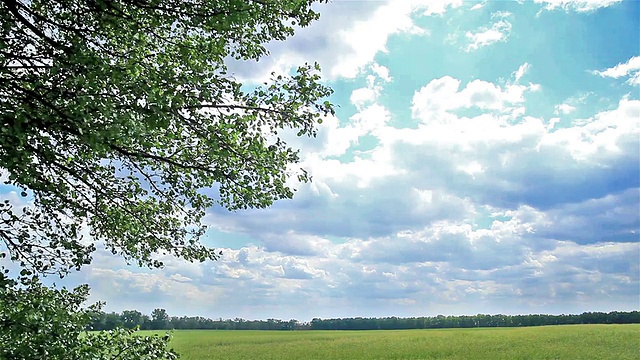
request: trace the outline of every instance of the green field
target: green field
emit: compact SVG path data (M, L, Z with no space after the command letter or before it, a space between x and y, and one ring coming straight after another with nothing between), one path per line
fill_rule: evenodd
M569 325L519 328L501 328L379 331L302 331L290 332L268 331L225 331L189 330L175 331L171 344L184 360L217 359L245 359L249 360L268 359L278 360L289 359L454 359L640 359L640 325Z

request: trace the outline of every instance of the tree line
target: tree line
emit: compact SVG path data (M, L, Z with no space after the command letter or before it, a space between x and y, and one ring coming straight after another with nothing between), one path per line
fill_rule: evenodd
M300 330L309 328L310 323L301 323L294 319L287 321L277 319L259 320L247 320L239 318L231 319L212 319L199 316L184 316L180 317L168 315L165 309L158 308L153 310L150 316L142 313L136 310L126 310L121 313L113 312L108 313L100 311L94 313L93 319L89 325L87 330L110 330L118 328L150 330L193 329L228 330Z
M287 321L278 319L256 320L246 320L241 318L229 319L213 319L197 316L192 317L184 316L180 317L168 315L165 309L154 309L150 316L135 310L126 310L121 313L113 312L96 312L88 330L110 330L121 327L129 329L139 328L145 330L196 329L223 330L386 330L452 328L494 327L513 327L580 324L623 324L640 323L640 311L622 312L615 311L609 312L585 312L581 314L570 314L554 315L542 314L520 315L496 315L482 314L466 316L444 316L399 318L401 317L365 318L361 317L324 319L316 318L309 322L303 322L293 319Z

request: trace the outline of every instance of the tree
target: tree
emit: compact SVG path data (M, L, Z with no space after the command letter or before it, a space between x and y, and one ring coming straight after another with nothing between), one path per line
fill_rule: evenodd
M232 210L250 207L265 207L280 199L294 196L287 182L292 176L303 182L310 179L305 171L292 171L290 165L299 162L298 152L287 145L279 133L292 127L299 136L314 136L322 116L333 112L333 105L325 100L332 90L319 83L318 65L303 65L291 76L274 76L272 82L247 90L227 71L226 60L257 60L267 54L264 43L293 35L294 25L305 26L320 16L310 8L311 0L197 0L186 2L166 0L19 1L1 0L0 5L1 36L0 53L0 166L10 174L7 183L21 188L22 196L33 196L33 205L19 211L7 203L0 207L0 236L12 259L32 273L65 272L89 263L96 245L81 242L84 225L92 238L128 260L152 267L162 266L152 255L165 252L190 260L216 259L219 254L197 242L205 230L200 221L207 208L218 205Z
M159 329L166 329L167 326L169 322L169 316L166 311L165 309L157 308L152 311L151 316L151 325L152 329L156 330Z
M136 328L138 326L142 326L143 322L143 314L136 310L124 310L121 315L121 318L123 322L123 325L125 328L132 329Z
M101 332L85 333L85 326L100 309L101 304L97 304L85 309L80 308L86 298L90 289L84 284L71 291L60 289L52 289L42 285L36 278L21 286L15 281L0 281L0 359L47 359L51 360L84 359L176 359L177 355L171 350L167 350L165 346L170 336L132 336L134 331L129 329L118 329Z
M9 274L9 266L2 265L0 303L10 303L18 297L50 300L50 307L63 306L70 293L63 289L45 289L33 276L65 273L89 263L97 243L141 266L160 267L155 254L171 254L190 261L215 260L221 254L198 243L206 229L200 222L209 206L221 206L230 210L267 207L277 200L294 196L288 180L310 181L306 171L291 166L299 161L298 150L289 147L281 135L292 129L299 136L314 136L323 116L335 112L327 98L333 91L320 83L318 64L300 66L294 74L273 75L271 81L259 86L244 86L227 72L226 62L257 60L267 55L266 42L283 40L294 33L294 26L306 26L320 15L310 8L314 0L195 0L187 2L166 0L0 0L0 170L9 175L6 184L18 187L22 196L29 198L29 205L18 209L8 200L0 204L0 258L10 258L19 268L19 276ZM41 323L50 323L54 332L62 331L55 323L79 330L86 319L77 307L61 318L47 312ZM109 335L122 340L125 348L138 344L126 331L89 339L106 342ZM25 346L12 354L12 358L31 358ZM75 290L74 299L86 298L86 290ZM8 322L16 313L4 312ZM10 277L19 278L23 284L14 283ZM86 232L91 241L82 238Z

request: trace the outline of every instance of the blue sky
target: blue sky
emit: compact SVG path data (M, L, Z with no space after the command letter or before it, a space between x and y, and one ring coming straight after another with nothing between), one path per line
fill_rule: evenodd
M586 311L636 310L640 305L640 1L597 0L471 1L337 1L317 7L322 19L285 42L270 44L271 56L258 63L229 64L236 76L249 84L261 82L271 71L286 72L307 60L321 63L325 81L335 89L332 101L340 106L335 117L326 118L316 139L304 140L291 137L291 144L301 147L302 166L314 176L311 184L299 185L295 200L278 202L271 209L230 212L211 208L204 220L211 228L204 242L225 252L221 261L192 264L166 257L163 270L137 269L99 250L92 265L71 276L64 284L87 282L92 286L92 300L107 300L107 310L167 308L168 314L260 319L273 318L309 320L314 317L397 316L492 313L574 313Z

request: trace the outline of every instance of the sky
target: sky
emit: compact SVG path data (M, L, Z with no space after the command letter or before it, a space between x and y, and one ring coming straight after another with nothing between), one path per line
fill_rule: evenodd
M315 317L422 316L476 314L580 313L586 311L639 310L640 301L640 1L601 0L468 1L452 0L335 1L316 6L322 18L286 41L269 44L271 55L259 62L229 63L232 73L248 85L264 81L272 71L286 73L304 62L320 62L324 80L336 91L330 100L339 106L336 115L324 119L316 139L290 138L290 144L301 149L302 166L314 177L311 184L298 184L294 200L280 201L268 209L229 212L220 208L210 208L203 221L211 228L202 242L224 252L219 262L191 263L166 257L164 270L150 270L130 266L102 249L95 254L93 264L57 283L68 286L86 282L92 287L91 301L106 300L106 311L166 309L169 314L225 318L310 320Z

